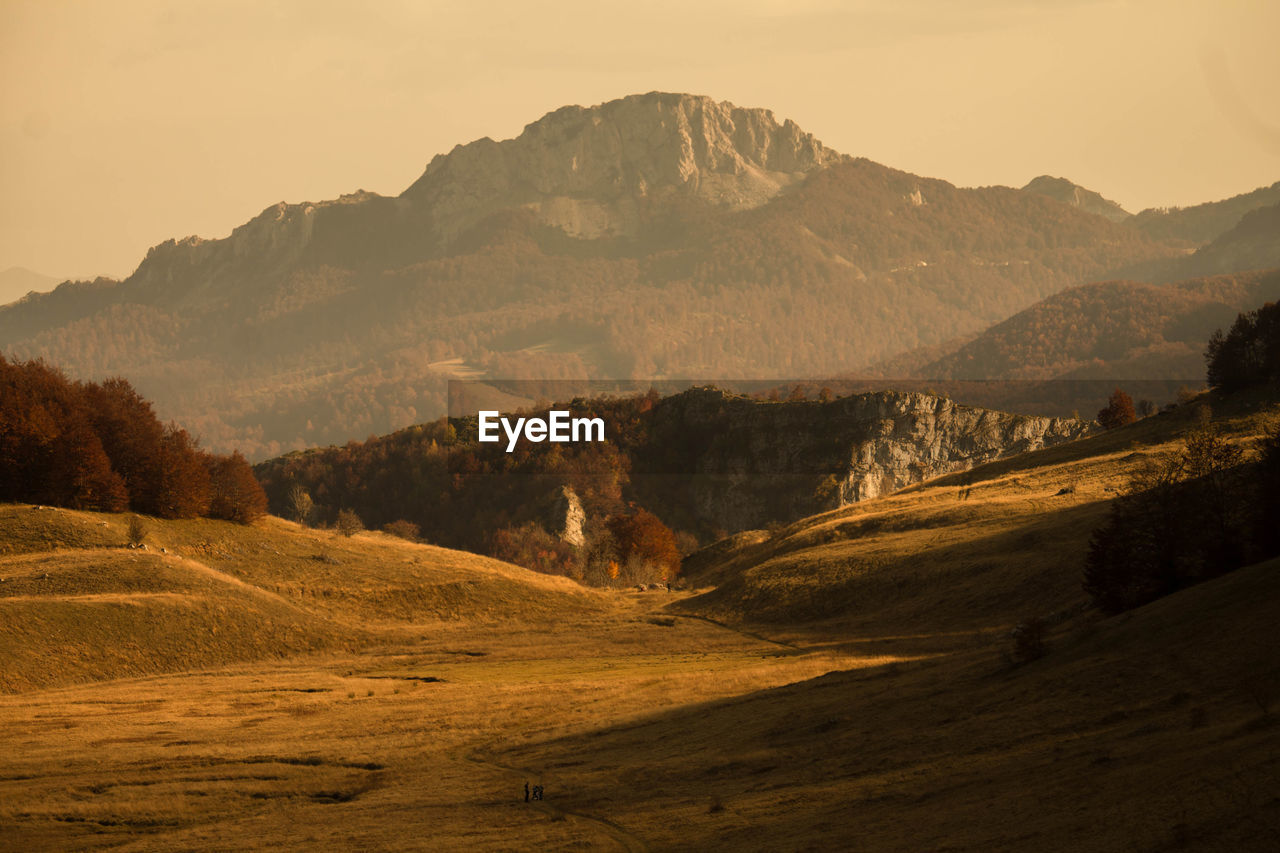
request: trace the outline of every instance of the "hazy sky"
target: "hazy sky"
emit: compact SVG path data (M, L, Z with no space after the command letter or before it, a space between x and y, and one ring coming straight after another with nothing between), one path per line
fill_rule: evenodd
M416 178L433 155L482 136L509 138L550 109L654 90L701 93L791 118L834 149L961 185L1022 184L1039 173L1067 176L1134 210L1223 198L1280 179L1280 1L886 0L879 2L752 0L657 2L322 2L318 0L0 1L0 269L17 264L56 276L127 275L155 242L191 234L219 238L275 201L319 200L361 188L396 195Z

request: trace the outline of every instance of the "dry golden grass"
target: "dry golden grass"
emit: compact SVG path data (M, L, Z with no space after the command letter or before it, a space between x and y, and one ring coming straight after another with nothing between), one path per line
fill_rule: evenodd
M732 622L773 623L772 631L832 632L847 637L882 634L885 623L897 626L898 633L944 638L1004 631L1027 616L1067 619L1087 603L1079 584L1090 535L1101 523L1118 491L1139 468L1181 450L1184 433L1200 423L1195 406L1186 406L1125 428L931 481L896 494L802 520L767 538L742 536L740 548L720 548L714 559L704 560L696 582L715 589L682 603L681 609ZM1267 394L1212 400L1221 429L1249 448L1280 418L1280 409Z
M208 521L154 522L146 553L123 548L125 518L0 506L0 737L0 849L419 849L1248 851L1280 849L1280 751L1276 750L1280 687L1273 628L1280 618L1280 560L1249 568L1110 620L1080 608L1081 548L1122 479L1144 458L1173 451L1192 416L1182 412L1091 440L1012 460L796 524L772 537L746 535L720 548L699 578L719 587L696 596L593 592L501 563L366 533L347 540L274 520L250 529ZM1030 614L1050 619L1049 654L1027 665L1008 662L1008 625ZM1241 441L1251 441L1267 413L1248 398L1221 413ZM523 803L524 782L547 787L544 803Z

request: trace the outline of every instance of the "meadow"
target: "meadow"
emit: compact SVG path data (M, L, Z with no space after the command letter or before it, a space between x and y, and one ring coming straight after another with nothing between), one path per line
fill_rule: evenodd
M1107 434L997 463L775 530L740 535L689 562L690 592L593 590L496 561L365 532L348 538L271 518L249 527L211 520L150 522L146 551L126 546L127 517L7 504L0 513L0 848L153 850L330 847L339 849L864 850L1270 850L1280 846L1280 762L1275 715L1280 689L1273 628L1280 616L1280 561L1258 564L1113 618L1090 609L1079 580L1089 535L1127 475L1176 448L1197 417L1189 406ZM1232 440L1251 448L1277 413L1267 400L1241 396L1215 417ZM1031 615L1047 623L1046 654L1028 662L1011 658L1010 628ZM524 784L544 786L545 800L525 803Z

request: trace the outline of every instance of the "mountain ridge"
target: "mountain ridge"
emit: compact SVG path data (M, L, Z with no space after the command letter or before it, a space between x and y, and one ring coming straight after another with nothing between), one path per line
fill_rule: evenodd
M653 94L549 113L512 141L477 141L436 158L420 180L396 198L358 191L326 202L272 205L221 240L173 239L154 247L125 282L66 283L50 294L0 310L0 347L21 358L43 357L82 378L125 374L168 417L185 423L214 449L240 447L253 458L385 432L433 418L445 410L445 384L459 366L470 375L520 378L722 376L769 378L830 374L907 349L974 333L1065 287L1137 263L1166 258L1172 251L1122 226L1032 193L999 187L968 189L831 151L791 122L703 97Z

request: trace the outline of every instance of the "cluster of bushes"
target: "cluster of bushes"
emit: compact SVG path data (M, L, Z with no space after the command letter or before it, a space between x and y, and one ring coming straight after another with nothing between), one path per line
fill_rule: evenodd
M587 584L601 586L643 584L672 581L679 572L681 556L675 533L654 515L640 507L631 511L610 516L588 532L587 541L583 546L574 546L549 533L535 522L498 530L492 538L488 552L497 558L544 573L566 575Z
M242 455L218 456L200 450L195 439L177 425L163 426L150 406L124 379L109 379L101 383L74 382L41 361L11 362L0 355L0 501L43 503L71 508L114 512L126 510L167 518L206 516L249 523L266 512L266 497Z
M1259 459L1246 460L1242 449L1226 440L1211 423L1205 407L1200 426L1188 434L1181 453L1134 477L1123 495L1114 502L1107 522L1092 535L1083 586L1101 610L1117 613L1280 553L1280 426L1265 440ZM1269 302L1260 309L1240 314L1228 333L1215 332L1206 351L1209 385L1226 393L1280 380L1280 306ZM1101 414L1123 418L1125 406L1114 397Z
M1114 502L1107 522L1093 534L1085 569L1084 586L1099 607L1110 614L1124 611L1277 553L1271 527L1275 517L1275 475L1280 464L1280 432L1271 439L1261 461L1244 463L1241 449L1230 443L1207 421L1188 436L1183 451L1134 477L1123 495Z

